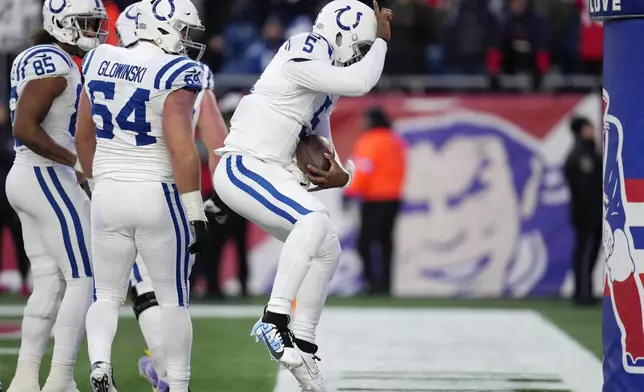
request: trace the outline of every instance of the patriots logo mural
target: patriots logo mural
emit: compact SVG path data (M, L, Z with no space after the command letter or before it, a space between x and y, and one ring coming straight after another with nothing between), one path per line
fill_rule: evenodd
M571 114L586 115L599 125L600 95L557 97L500 97L496 96L448 97L386 97L376 102L372 97L341 100L332 115L334 143L342 160L349 158L354 141L362 131L362 113L376 103L386 107L398 131L408 144L408 165L403 208L396 225L393 290L396 296L470 297L495 296L510 297L568 295L572 290L571 258L574 238L569 221L569 194L561 168L573 141L568 125ZM350 295L361 291L363 286L362 267L356 246L360 218L357 210L342 210L342 191L330 190L316 194L328 209L341 240L343 255L331 286L331 293L338 295ZM256 293L270 292L282 244L253 227L249 241L250 291ZM596 287L601 290L602 270L598 269ZM228 272L234 270L225 268L224 276L233 278Z
M610 94L604 90L603 97L605 112L603 135L604 163L603 212L604 216L603 227L603 256L606 264L607 276L606 287L610 308L606 309L604 317L613 318L619 329L619 333L612 335L621 339L620 344L614 347L622 347L617 363L621 363L626 372L644 374L644 330L642 304L643 293L642 282L634 257L634 249L644 249L644 228L631 221L630 216L626 211L627 204L644 202L644 180L628 176L627 174L636 175L638 171L632 171L633 167L624 166L622 159L624 132L622 124L618 118L610 114Z

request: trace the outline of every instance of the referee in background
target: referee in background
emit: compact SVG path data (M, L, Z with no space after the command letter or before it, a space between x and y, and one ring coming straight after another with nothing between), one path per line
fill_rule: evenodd
M375 107L365 113L365 130L356 142L352 154L356 167L352 182L346 193L347 197L361 201L361 224L358 242L358 251L362 260L364 276L367 282L366 293L371 294L391 294L392 260L394 253L393 233L395 223L401 204L406 168L406 145L403 139L391 130L391 123L382 108Z

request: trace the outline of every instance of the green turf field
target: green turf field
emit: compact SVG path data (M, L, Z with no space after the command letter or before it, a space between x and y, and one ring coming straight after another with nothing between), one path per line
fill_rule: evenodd
M192 376L191 387L194 392L206 391L211 392L272 392L277 378L277 366L268 359L268 353L249 336L249 331L256 319L250 318L236 319L194 318L194 344L192 352ZM601 357L601 337L600 332L601 314L599 308L585 309L574 308L567 301L507 300L418 300L370 299L361 298L357 299L331 299L328 306L337 307L350 306L354 307L419 308L445 309L454 308L527 309L536 310L597 356ZM113 361L117 386L121 392L134 391L145 391L149 389L145 381L138 376L136 364L145 347L136 321L132 318L120 319L118 332L113 351ZM90 392L86 377L89 369L86 347L84 344L80 351L77 370L77 383L81 392ZM14 372L16 355L1 355L0 360L0 379L6 388ZM20 342L14 339L0 340L0 348L17 348ZM0 303L16 303L16 298L5 298ZM521 392L535 392L543 389L512 389ZM42 374L44 381L48 368L45 364ZM0 318L3 323L17 318ZM48 364L50 358L48 354L43 363ZM250 303L260 304L263 300L255 300Z

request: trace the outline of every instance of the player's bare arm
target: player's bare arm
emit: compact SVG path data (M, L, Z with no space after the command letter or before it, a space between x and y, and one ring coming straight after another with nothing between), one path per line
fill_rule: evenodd
M83 172L87 178L92 178L92 165L96 149L96 133L91 111L91 105L89 99L85 90L83 90L79 101L77 122L76 127L75 141L77 149L78 156Z
M76 155L58 144L44 131L41 125L47 116L55 99L65 91L67 83L64 77L54 77L34 80L27 83L17 104L13 135L32 151L43 157L67 166L74 167L77 160Z
M169 153L174 176L193 233L194 240L189 249L192 254L199 253L204 247L208 237L207 220L204 211L204 207L201 192L200 160L192 131L192 115L195 98L194 90L180 89L168 95L164 104L163 121L163 131Z
M209 166L211 177L214 173L216 167L220 159L213 151L223 146L225 138L228 132L227 128L220 111L214 93L210 89L204 91L204 96L201 103L201 111L197 126L201 139L208 150L209 154Z
M175 178L176 184L181 194L200 191L200 159L194 141L193 134L191 128L191 116L194 104L195 96L194 91L183 89L171 93L167 98L164 105L163 128L164 135L170 156L171 163Z

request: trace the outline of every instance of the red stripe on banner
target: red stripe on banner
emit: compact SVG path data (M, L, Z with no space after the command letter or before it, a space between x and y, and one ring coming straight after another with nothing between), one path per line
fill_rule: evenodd
M635 203L640 202L644 202L644 179L625 179L625 189L627 202L633 202Z

